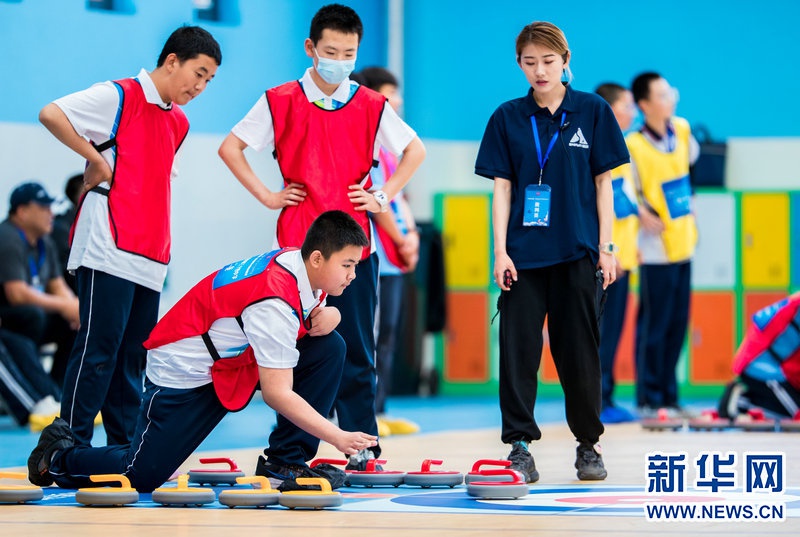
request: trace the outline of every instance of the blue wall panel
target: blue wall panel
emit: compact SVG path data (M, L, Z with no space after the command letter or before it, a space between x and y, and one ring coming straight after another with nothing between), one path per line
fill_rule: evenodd
M749 103L757 106L763 96L776 103L791 103L800 90L800 70L791 67L793 58L800 56L800 45L795 37L800 5L796 0L780 0L759 4L743 0L673 0L665 2L570 0L566 2L521 2L517 0L438 0L404 0L406 8L405 90L407 118L423 137L453 140L477 140L482 136L488 117L501 102L525 94L529 86L515 62L515 38L524 25L536 20L548 20L564 29L573 53L574 88L591 91L600 83L608 80L628 84L637 73L647 70L661 71L680 92L678 112L693 123L705 123L715 137L742 136L800 136L800 107L783 105L776 120L750 120Z
M15 3L0 2L0 50L5 51L0 104L0 122L36 123L39 109L55 98L87 87L95 82L135 75L141 67L152 71L165 40L174 29L182 24L197 24L211 31L222 47L223 61L215 79L200 98L185 108L194 132L225 133L245 114L265 89L301 75L311 61L304 53L303 41L307 37L311 18L318 8L330 2L315 0L299 2L288 0L234 0L239 25L196 20L192 0L132 0L133 13L113 13L86 9L86 0L38 0ZM385 65L387 34L385 1L357 0L346 2L359 13L366 28L357 67L372 64Z
M795 0L777 0L762 7L746 0L677 0L664 4L624 0L613 5L586 0L547 4L501 0L488 4L481 0L405 0L404 88L406 117L422 137L449 140L479 140L490 113L503 101L525 93L527 84L514 59L514 41L521 27L533 20L552 20L566 31L574 57L575 88L589 90L607 79L628 83L634 75L649 68L663 72L682 93L678 112L694 123L706 124L714 136L800 136L800 107L783 106L776 121L754 120L748 111L766 94L772 102L791 103L800 91L800 71L791 68L791 59L800 56L800 44L794 37L800 6ZM0 2L0 49L6 51L0 108L0 121L35 123L38 110L54 98L102 80L135 74L141 66L151 70L165 38L180 23L196 23L192 0L130 0L134 13L109 13L86 10L86 0L33 0L18 2ZM239 24L199 22L213 32L223 46L224 63L207 94L187 108L195 132L225 133L241 117L265 88L299 76L309 63L301 48L311 16L326 0L226 0L235 4ZM357 66L387 63L387 0L355 0L346 2L361 14L366 30Z

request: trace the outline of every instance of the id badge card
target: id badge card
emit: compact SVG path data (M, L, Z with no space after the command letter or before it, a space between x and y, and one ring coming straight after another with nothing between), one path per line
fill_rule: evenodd
M523 217L523 226L531 226L548 227L550 214L551 186L544 184L537 185L528 185L525 190L525 197Z
M45 292L45 287L42 282L39 276L38 275L34 275L31 282L31 286L41 292Z
M615 217L619 220L638 214L637 206L631 201L631 198L626 190L626 184L623 178L617 178L612 181L613 198Z
M691 214L691 188L688 175L683 177L662 183L662 189L667 206L670 218L675 219Z

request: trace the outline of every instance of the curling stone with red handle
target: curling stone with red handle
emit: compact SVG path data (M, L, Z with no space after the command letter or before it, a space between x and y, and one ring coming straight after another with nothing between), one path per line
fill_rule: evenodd
M451 471L431 470L431 466L436 465L442 465L442 460L425 459L422 463L420 471L407 472L403 483L410 486L418 486L424 488L440 486L454 487L463 483L464 477L461 472Z

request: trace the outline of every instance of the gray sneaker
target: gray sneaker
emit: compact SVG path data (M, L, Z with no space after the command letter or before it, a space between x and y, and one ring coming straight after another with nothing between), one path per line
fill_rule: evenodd
M356 454L349 457L345 470L365 471L367 467L367 461L372 460L376 458L374 452L370 449L367 448L360 451ZM383 471L383 467L377 463L375 466L375 471Z
M507 458L512 463L508 468L520 472L527 483L535 483L539 478L539 474L536 468L534 460L528 449L526 441L517 441L512 444L512 449Z
M603 462L600 445L587 442L580 442L576 450L576 458L575 467L577 470L577 476L579 480L605 480L607 473Z

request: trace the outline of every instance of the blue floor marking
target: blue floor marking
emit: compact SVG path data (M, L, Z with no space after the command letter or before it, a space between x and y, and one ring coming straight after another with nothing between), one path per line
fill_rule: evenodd
M405 396L389 398L387 402L387 415L406 418L419 424L422 434L457 430L500 428L501 418L497 396L439 396L427 397ZM266 446L268 437L276 422L275 413L261 400L257 398L241 411L227 415L203 443L199 446L198 451L216 451ZM39 437L39 433L31 433L28 428L17 426L9 416L0 416L0 468L24 466ZM565 423L565 416L563 399L554 397L538 399L536 406L536 419L539 424ZM98 446L105 445L106 437L102 427L95 427L93 445ZM700 401L687 401L687 405L701 409L717 405L715 401L704 400Z

